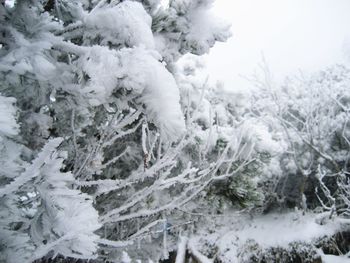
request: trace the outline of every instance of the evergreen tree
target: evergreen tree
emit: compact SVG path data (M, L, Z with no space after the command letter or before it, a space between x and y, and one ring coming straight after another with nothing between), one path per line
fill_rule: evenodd
M167 255L176 241L168 245L167 226L174 211L194 198L212 182L212 176L221 176L217 169L223 162L215 164L216 160L199 165L190 158L180 160L185 148L194 141L192 130L188 128L193 121L184 116L178 80L176 76L178 59L186 53L201 55L209 51L216 41L225 41L230 35L227 25L217 20L210 11L212 1L170 1L168 6L161 5L160 1L43 1L15 1L12 8L4 2L0 7L1 30L0 69L1 83L0 92L5 100L16 101L17 123L18 134L13 134L14 140L4 136L6 142L14 145L9 152L4 151L5 158L13 163L13 171L9 170L3 175L1 195L7 208L4 212L2 227L12 233L4 235L12 242L4 241L2 248L4 255L11 255L14 260L29 261L44 256L52 257L57 255L88 259L96 257L98 243L101 256L118 261L126 253L114 247L126 247L133 258L151 258L156 260ZM157 233L160 226L163 246L161 251L153 243L151 251L137 251L134 246L145 239L140 235L150 230ZM19 218L15 226L8 221L11 214L18 214ZM229 148L218 156L224 156ZM94 209L99 211L99 219ZM230 158L237 158L231 153Z

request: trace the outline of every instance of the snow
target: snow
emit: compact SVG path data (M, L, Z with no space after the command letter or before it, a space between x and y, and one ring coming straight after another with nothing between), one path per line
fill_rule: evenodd
M119 77L122 78L123 74L121 73L120 62L120 58L118 52L110 50L106 47L94 46L79 59L77 66L81 68L81 72L79 77L82 83L84 79L84 74L88 76L89 80L87 84L82 88L82 92L87 94L90 98L90 103L94 106L106 103L112 94L113 90L117 87Z
M187 237L181 236L180 235L179 239L177 251L176 259L175 263L183 263L185 262L186 250L188 239Z
M6 177L11 178L15 178L22 172L23 166L21 165L25 165L25 162L20 159L23 148L23 146L19 145L13 141L9 139L5 138L1 138L1 133L0 135L0 174Z
M350 258L346 256L342 256L328 255L322 255L322 262L325 263L348 263L350 262Z
M254 239L259 244L264 247L278 246L287 247L290 242L295 241L301 241L310 242L313 238L335 233L338 228L337 224L334 222L323 226L316 223L314 214L308 214L304 216L293 213L292 214L278 215L268 215L254 219L243 229L234 232L229 232L222 238L225 240L233 235L237 237L242 241L246 241L250 239Z
M19 125L17 123L15 119L16 113L16 109L14 105L17 99L8 97L4 97L0 95L0 142L1 140L1 135L12 136L17 134L18 132Z
M98 7L92 10L85 18L85 24L88 28L83 37L87 39L91 38L93 39L100 34L102 40L101 44L106 45L111 44L118 45L122 44L130 47L142 45L149 49L154 49L155 45L151 28L152 20L140 3L132 1L124 1L111 8L110 6Z
M93 201L90 196L70 187L74 181L74 177L70 172L64 173L60 171L63 166L63 162L68 153L55 150L63 140L59 138L50 140L33 164L31 168L36 170L39 174L41 180L37 184L35 188L39 195L42 203L35 216L30 229L32 238L35 242L41 244L43 240L47 240L47 245L39 245L37 250L32 259L37 259L45 255L52 249L58 253L65 256L72 256L80 258L96 258L97 242L99 238L94 232L102 226L98 222L98 213L92 206Z
M157 61L160 57L155 57L155 53L148 52L141 48L130 51L128 55L124 56L126 59L126 66L129 77L122 81L122 85L130 89L141 86L145 87L141 94L140 101L146 105L146 110L151 121L155 123L160 129L162 136L172 140L172 139L177 138L183 134L185 130L184 116L181 110L179 89L178 88L174 78L161 62Z
M190 253L195 261L210 263L215 261L238 262L255 252L274 247L292 249L295 241L303 248L310 248L316 239L331 236L341 231L344 224L336 213L329 220L329 214L302 213L298 211L255 216L246 210L233 210L231 203L243 196L250 198L251 188L257 186L255 197L265 190L265 184L260 190L259 180L268 175L273 179L284 171L290 174L296 163L287 161L291 148L273 112L278 107L261 92L262 101L253 106L253 96L243 95L242 91L229 93L210 83L206 73L196 72L204 67L202 59L191 57L186 61L175 61L185 54L200 55L209 51L216 41L225 41L230 35L229 26L221 21L209 10L214 0L139 0L109 1L56 1L54 10L43 12L45 1L37 1L34 6L25 1L18 1L13 10L0 9L1 30L6 37L0 46L1 60L0 70L5 97L0 95L0 190L1 206L0 247L16 256L19 246L30 250L34 260L49 253L88 259L111 259L126 263L150 259L149 263L168 256L169 251L175 250L178 239L176 263L186 262L186 252ZM342 91L333 98L331 89L322 94L315 93L318 89L333 85L334 81L290 90L293 96L280 92L282 109L300 112L301 117L312 116L314 108L327 115L306 123L314 135L319 128L326 137L327 132L346 130L348 117L344 105L332 106L338 98L340 104L347 99L348 80ZM325 140L323 160L347 161L347 147L333 155L328 152L333 145ZM321 250L319 254L325 262L344 262L349 260L344 256L323 255ZM226 181L208 186L212 181L228 179L229 175L234 179L227 181L228 196L223 197ZM266 197L280 192L278 183L274 191L266 181ZM299 156L306 161L314 157L310 151ZM315 136L314 143L322 144L321 136ZM327 114L342 109L344 115ZM302 146L303 138L295 139L295 144ZM268 208L260 203L256 209ZM185 134L180 143L174 142ZM264 166L262 174L259 165Z
M122 252L122 257L121 262L124 263L131 263L132 261L127 252L125 251Z
M202 7L201 8L197 8L191 13L189 18L192 22L191 28L186 38L187 43L185 44L189 47L194 46L196 47L196 53L201 54L208 53L210 48L214 45L216 41L224 41L228 39L231 35L230 30L230 25L226 23L219 18L214 15L212 10Z
M317 214L307 213L304 215L299 211L282 214L274 214L262 215L255 218L251 218L242 215L238 215L231 217L224 217L220 223L216 222L217 229L213 234L209 234L207 229L201 234L194 238L197 247L202 247L201 238L206 242L212 244L216 244L219 250L217 255L225 262L238 262L245 245L252 241L261 249L267 249L273 247L279 247L288 249L291 243L296 242L302 242L309 243L318 238L326 236L331 236L341 230L343 224L337 219L331 220L322 226L316 222Z
M36 74L38 78L45 80L49 78L53 78L56 72L56 68L45 56L41 55L35 55L31 60L31 65L32 63L33 70Z
M48 162L51 158L50 154L55 151L56 148L62 143L63 139L61 138L54 138L56 139L51 139L43 148L41 152L39 153L37 157L27 169L19 176L15 178L15 180L1 188L0 189L0 197L7 195L13 192L13 191L17 191L19 187L20 187L32 179L40 175L40 168L43 164Z
M208 258L197 250L194 245L191 241L191 239L188 243L188 248L193 257L199 261L199 262L204 263L213 263L213 260L212 260Z
M159 60L162 59L157 52L148 50L143 47L125 48L117 52L104 47L95 46L80 59L79 63L82 67L81 80L84 78L83 74L89 75L89 81L81 91L91 98L90 103L95 106L109 102L112 98L112 93L117 90L123 88L132 92L137 101L146 106L145 110L150 121L154 123L160 130L163 137L172 140L174 140L183 134L185 127L184 117L180 105L180 97L179 90L173 76Z

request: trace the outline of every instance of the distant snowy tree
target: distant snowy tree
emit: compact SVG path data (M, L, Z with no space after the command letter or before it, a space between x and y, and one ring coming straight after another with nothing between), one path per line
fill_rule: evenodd
M192 133L196 134L197 143L190 146L199 148L202 154L193 159L206 163L215 152L208 150L214 145L224 145L240 140L243 147L239 148L242 154L236 159L232 159L232 167L239 165L241 157L249 163L221 182L215 182L196 199L196 204L190 203L186 206L179 208L188 215L188 220L196 221L194 229L181 232L177 249L177 262L186 262L184 258L185 248L194 261L206 262L275 262L282 259L283 263L299 261L310 262L323 260L325 254L334 254L338 256L330 256L331 260L343 259L348 262L348 247L341 251L343 244L348 244L348 240L342 232L346 233L349 229L350 180L349 169L349 70L346 66L338 65L308 76L304 75L290 77L281 85L275 84L267 67L263 66L263 76L253 78L256 89L242 97L219 89L213 90L193 76L198 66L193 60L183 66L187 81L182 80L188 107L199 108L193 115L195 120L191 127L198 125L202 129L193 129ZM243 209L237 209L237 205L242 200ZM248 159L244 159L247 149L249 154ZM308 238L303 242L305 232ZM224 163L219 169L226 168ZM204 101L200 105L196 101ZM262 219L260 228L258 221ZM329 247L335 248L333 253Z
M178 77L183 101L183 107L188 119L192 119L191 130L195 140L188 145L185 152L182 156L196 162L198 166L214 163L224 154L230 163L224 162L218 170L217 174L226 173L231 175L212 184L206 198L211 199L207 205L208 209L222 212L223 205L233 205L246 208L257 206L263 199L262 193L257 187L259 176L270 163L271 156L279 154L282 150L278 141L271 137L267 125L252 114L248 106L249 98L244 94L226 90L219 85L213 86L208 83L208 79L200 59L193 57L188 57L180 62L181 73ZM237 157L230 159L231 154Z
M279 157L285 175L276 187L283 201L292 206L315 208L320 205L319 201L328 203L321 206L330 211L342 213L345 204L341 193L346 187L348 178L349 162L349 127L349 101L350 96L348 87L350 83L349 68L339 65L310 76L291 77L280 87L276 86L271 79L270 72L265 68L265 80L255 79L255 83L259 87L260 91L257 95L252 108L255 113L271 124L271 131L277 135L283 134L283 140L288 146L288 150Z

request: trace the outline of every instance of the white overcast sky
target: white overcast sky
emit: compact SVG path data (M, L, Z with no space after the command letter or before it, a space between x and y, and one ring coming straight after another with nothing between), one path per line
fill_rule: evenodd
M207 58L207 66L212 77L221 80L225 83L226 88L241 89L247 88L250 84L239 75L251 76L261 60L263 53L266 60L277 81L281 81L285 75L295 73L299 70L306 72L312 72L344 60L344 50L350 50L350 0L216 0L215 11L218 16L225 18L232 23L232 30L233 36L228 42L216 44ZM347 41L349 47L345 44Z

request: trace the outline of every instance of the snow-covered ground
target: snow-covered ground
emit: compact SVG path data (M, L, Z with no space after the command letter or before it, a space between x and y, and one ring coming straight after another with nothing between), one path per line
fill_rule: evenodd
M244 243L249 240L252 239L258 243L263 248L275 246L284 247L288 246L289 243L294 241L305 242L309 242L318 237L332 235L338 231L340 227L339 221L334 220L325 225L318 224L315 219L315 214L305 214L305 215L293 213L289 213L287 214L274 214L253 218L250 222L243 226L239 226L237 229L227 232L220 240L220 247L230 246L232 244L232 240L239 240L239 243Z
M217 246L217 250L216 255L224 262L241 262L242 257L247 258L249 253L253 253L257 251L262 251L269 248L280 248L288 250L292 243L311 244L319 238L329 237L344 229L347 223L336 218L329 220L326 214L321 214L307 213L303 215L301 211L287 213L263 215L253 218L240 216L229 218L223 218L219 228L212 234L208 234L207 229L194 238L198 249L205 253L203 247ZM317 253L322 256L323 262L350 262L350 259L345 257L337 257L323 254L321 250ZM243 255L246 250L248 255Z
M350 258L346 256L341 256L327 255L323 255L322 258L323 263L348 263L350 262Z

